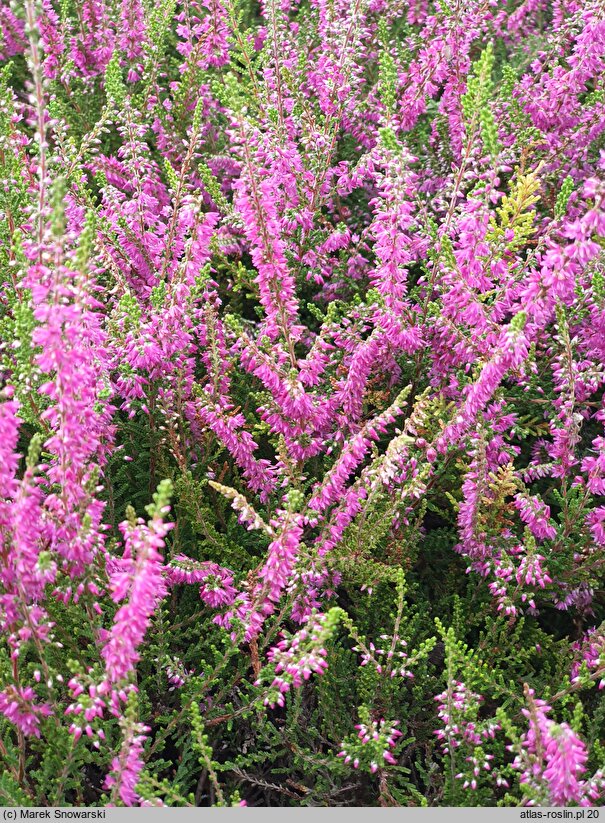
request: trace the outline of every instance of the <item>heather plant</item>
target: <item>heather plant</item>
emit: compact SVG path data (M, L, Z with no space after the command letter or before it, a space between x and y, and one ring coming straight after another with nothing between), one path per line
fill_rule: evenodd
M22 0L1 0L0 21L0 802L5 805L600 806L605 795L605 614L603 599L605 549L605 7L600 0L413 0L282 0Z

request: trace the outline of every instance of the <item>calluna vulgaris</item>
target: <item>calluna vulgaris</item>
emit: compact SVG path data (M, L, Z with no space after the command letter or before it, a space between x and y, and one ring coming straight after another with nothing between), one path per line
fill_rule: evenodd
M601 805L605 796L605 3L597 0L1 0L0 16L0 802L5 805L186 805L381 806Z

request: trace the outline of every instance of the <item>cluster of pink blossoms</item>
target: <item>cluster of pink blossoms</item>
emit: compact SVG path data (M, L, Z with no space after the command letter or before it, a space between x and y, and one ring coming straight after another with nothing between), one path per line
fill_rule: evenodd
M556 607L562 627L581 627L583 641L568 644L573 694L589 681L605 682L600 597L605 556L605 151L605 5L602 0L413 0L263 0L259 4L227 0L3 0L0 4L0 649L1 766L33 803L53 793L22 778L26 765L46 779L50 770L41 752L60 726L73 749L66 770L97 756L107 779L86 773L93 792L111 791L111 803L139 804L145 740L158 729L145 714L157 697L148 682L149 655L169 680L158 715L173 711L175 694L209 690L198 702L223 719L247 699L288 710L286 694L327 669L338 611L325 603L389 586L392 568L405 568L420 586L444 564L457 596L473 580L479 614L529 632ZM550 707L529 695L529 728L513 763L534 802L586 804L601 798L602 776L584 779L590 753L569 725L549 719ZM456 776L474 791L488 772L507 785L485 751L500 726L479 716L483 698L448 675L447 689L437 697L441 754L467 763ZM366 648L357 637L356 663L405 703L415 661L398 624ZM356 741L346 741L340 756L371 773L396 763L397 726L365 706ZM221 685L191 677L218 637L227 647ZM147 520L126 506L154 495ZM57 790L67 800L75 775L67 773ZM184 583L200 591L193 617ZM418 607L418 623L445 601ZM180 630L163 632L165 612ZM182 739L179 719L166 733ZM242 657L234 675L229 650ZM232 706L222 716L212 700Z
M144 765L142 758L143 746L147 737L146 733L150 731L149 727L139 723L126 724L124 739L120 752L112 761L112 770L105 780L105 787L111 791L112 798L119 798L125 806L138 805L139 797L136 791L137 782Z
M352 649L361 653L361 666L373 665L378 674L388 673L391 678L398 676L405 678L414 678L413 673L408 669L409 659L408 653L404 650L408 645L406 640L397 636L381 635L379 640L391 642L384 642L385 648L377 648L372 641L365 650L357 646Z
M24 735L32 735L40 738L40 720L53 714L51 705L37 703L34 689L30 687L20 688L9 685L0 695L0 711L4 716L18 727Z
M601 628L594 628L589 630L581 640L575 642L572 647L576 656L571 668L571 679L574 684L580 681L582 667L586 668L588 674L593 678L595 676L600 677L598 684L599 689L605 688L605 637Z
M446 690L434 698L438 703L438 716L444 726L434 732L441 743L444 754L449 754L464 744L472 746L479 746L486 741L494 738L496 732L500 728L498 723L489 720L478 722L477 717L478 711L483 700L482 696L469 690L462 681L452 681Z
M583 779L588 753L585 745L567 723L558 724L547 716L551 708L545 701L535 698L532 689L526 689L529 706L522 712L529 721L529 728L518 747L513 745L508 748L517 753L512 767L522 771L521 782L527 784L531 791L529 804L543 803L556 806L566 806L573 803L582 806L591 806L601 797L605 786L605 777L600 770L591 779Z
M338 757L344 758L344 762L352 765L355 770L364 765L369 765L369 770L373 775L383 763L394 765L398 762L391 752L402 734L397 728L399 721L388 722L382 718L380 721L373 721L363 722L354 726L358 730L357 739L352 745L343 744L342 750L338 753Z
M438 703L438 716L443 724L435 733L440 741L442 750L460 768L459 752L464 755L464 769L455 774L455 778L462 781L462 788L477 791L482 774L494 787L509 787L509 782L503 775L499 765L494 769L494 754L484 751L484 746L494 739L501 727L499 723L492 719L479 720L478 714L484 701L482 696L469 690L462 681L451 681L446 690L435 698Z
M198 563L183 555L174 556L171 564L165 569L169 584L201 584L199 590L200 598L209 606L214 609L233 604L238 592L233 585L233 573L213 562Z
M268 695L263 702L272 708L276 705L282 706L286 703L284 696L290 689L299 687L314 674L321 675L327 668L325 645L333 630L338 616L330 612L326 614L312 614L301 629L293 635L284 637L278 644L269 650L267 658L272 665L273 677ZM262 677L257 681L257 685L261 685L263 681Z

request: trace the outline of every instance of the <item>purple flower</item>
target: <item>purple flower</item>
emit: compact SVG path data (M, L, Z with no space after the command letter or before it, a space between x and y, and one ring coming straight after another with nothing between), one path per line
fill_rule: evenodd
M0 693L0 712L10 721L22 731L23 735L40 737L40 719L53 715L52 708L47 704L40 704L36 702L36 696L32 687L17 687L10 685Z
M111 771L105 781L105 788L110 789L113 798L119 797L124 806L133 806L138 804L140 798L136 791L136 787L144 764L142 758L143 746L150 728L140 723L131 723L127 719L124 723L125 731L123 742L119 754L112 760Z
M115 562L115 568L110 577L112 598L115 602L126 601L117 611L106 643L102 651L108 679L111 683L118 683L126 678L140 658L139 649L156 608L166 593L166 585L163 573L163 559L160 551L164 546L164 538L173 525L164 523L159 512L146 525L141 518L134 522L126 521L120 524L125 545L123 558Z

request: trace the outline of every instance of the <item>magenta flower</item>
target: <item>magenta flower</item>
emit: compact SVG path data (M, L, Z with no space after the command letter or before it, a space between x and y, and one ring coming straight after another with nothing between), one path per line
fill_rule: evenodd
M142 758L143 747L149 728L143 724L125 721L125 732L123 742L119 754L112 760L112 771L105 779L105 788L110 789L112 797L119 798L125 806L133 806L138 804L139 796L135 790L144 764Z
M53 712L49 704L37 704L34 690L30 687L20 688L10 685L0 693L0 712L11 722L20 729L24 735L29 736L40 737L40 722L42 718L51 716Z
M581 777L585 773L588 754L585 745L566 722L558 724L547 716L551 708L545 701L534 698L532 689L525 689L529 708L522 711L529 720L529 727L513 764L515 768L522 770L521 782L528 783L538 791L547 805L564 806L574 803L583 806L592 805L600 793L600 779L597 775L594 780L586 780Z
M160 551L164 546L164 538L173 525L162 522L162 512L157 512L147 525L141 518L133 522L126 521L119 525L125 540L124 557L115 562L115 568L110 577L112 598L115 602L126 601L118 610L102 653L105 664L108 680L114 684L126 679L140 658L138 649L143 640L155 609L166 593L166 585L163 573L163 559Z

